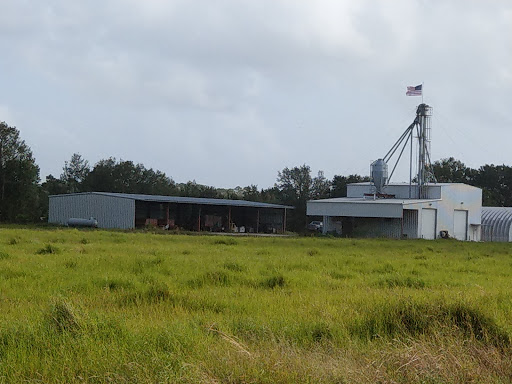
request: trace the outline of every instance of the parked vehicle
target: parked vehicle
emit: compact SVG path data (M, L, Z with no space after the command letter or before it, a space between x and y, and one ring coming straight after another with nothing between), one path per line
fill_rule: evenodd
M308 224L307 229L311 231L322 231L323 227L323 222L319 221L313 221Z

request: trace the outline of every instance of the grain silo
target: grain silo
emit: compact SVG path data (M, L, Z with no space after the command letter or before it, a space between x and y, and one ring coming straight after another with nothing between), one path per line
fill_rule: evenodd
M432 107L422 103L417 108L415 119L386 154L371 165L371 182L351 184L347 186L347 197L308 201L307 206L307 215L323 217L323 233L336 233L343 236L362 237L417 238L431 239L452 237L461 240L479 241L481 233L481 211L482 189L459 183L437 183L430 166L430 138ZM410 153L410 170L408 183L395 183L390 181L398 163L406 152ZM413 140L417 149L417 157L413 159ZM418 170L413 176L413 164ZM388 162L391 170L388 176Z

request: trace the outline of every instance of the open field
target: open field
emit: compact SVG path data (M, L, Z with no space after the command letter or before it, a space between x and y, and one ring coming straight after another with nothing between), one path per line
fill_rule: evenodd
M0 383L36 382L47 383L355 383L510 383L512 379L512 247L508 244L413 241L335 239L325 238L239 238L219 236L192 236L54 229L28 229L7 227L0 230Z

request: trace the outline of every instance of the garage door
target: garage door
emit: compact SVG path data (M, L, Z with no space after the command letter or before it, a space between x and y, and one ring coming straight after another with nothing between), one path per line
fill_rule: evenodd
M421 226L421 230L422 238L427 239L436 239L436 214L437 210L433 209L423 208L422 211Z
M467 222L468 212L464 210L454 210L454 224L453 235L456 239L461 240L467 240Z

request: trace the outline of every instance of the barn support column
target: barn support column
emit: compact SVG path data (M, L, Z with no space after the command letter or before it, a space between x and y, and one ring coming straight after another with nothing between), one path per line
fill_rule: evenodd
M228 207L228 225L227 232L231 232L231 207Z
M166 206L166 225L169 225L169 220L170 216L169 211L169 203L167 203Z
M198 214L197 229L199 233L201 230L201 206L199 206Z
M256 228L256 233L259 233L259 228L260 214L260 210L258 207L257 212Z
M284 208L283 221L283 235L286 231L286 226L287 212L286 208Z

